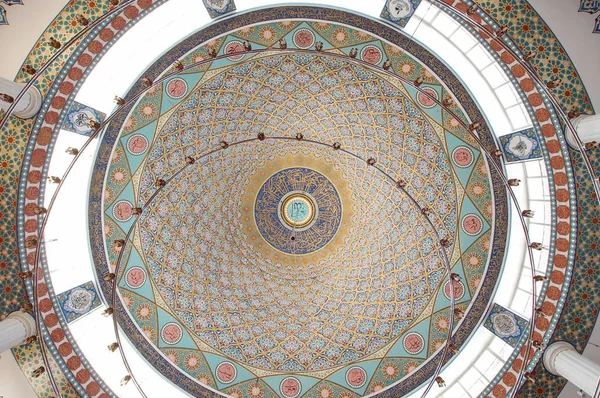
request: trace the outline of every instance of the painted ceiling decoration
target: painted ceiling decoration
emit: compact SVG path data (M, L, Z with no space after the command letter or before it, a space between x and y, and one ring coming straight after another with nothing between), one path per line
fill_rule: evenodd
M153 78L165 72L176 58L186 65L207 58L210 48L222 55L247 40L255 48L269 47L285 38L289 52L269 51L231 56L186 71L151 89L124 115L110 125L99 151L93 179L104 183L103 191L92 190L90 229L93 246L105 248L109 258L95 257L98 275L114 270L120 251L113 242L132 231L132 245L126 245L116 287L125 305L118 320L140 350L157 369L192 394L208 394L204 386L242 397L255 387L270 397L311 396L324 389L336 395L360 396L388 388L414 389L432 373L449 328L450 287L434 233L421 214L384 174L368 167L365 159L373 157L386 173L406 180L420 203L430 208L441 236L454 237L450 266L463 279L454 289L457 306L468 312L458 327L456 344L463 344L484 313L502 262L506 234L505 197L500 195L478 146L460 124L431 100L402 81L370 67L390 58L397 73L412 79L423 77L427 92L439 99L454 96L473 118L481 117L466 91L437 59L402 35L396 36L398 47L385 40L387 28L353 14L355 28L337 23L340 11L297 6L296 12L320 17L257 23L278 14L270 8L244 15L245 25L213 35L204 43L202 30L169 52L147 72ZM324 42L324 53L295 53L290 50L310 48L318 41ZM339 143L357 157L310 142ZM171 179L168 185L154 198L156 179ZM382 29L379 37L360 28L368 22ZM357 46L359 61L334 56L348 53ZM132 207L146 208L134 227ZM199 160L179 173L187 155ZM259 132L267 135L264 141L254 139ZM103 284L106 297L110 295L110 284Z
M236 6L235 5L234 0L202 0L211 18L215 18L219 17L236 10Z
M480 2L481 7L500 25L510 26L509 35L523 51L535 50L542 43L548 52L549 57L539 57L531 61L545 80L550 80L559 76L564 84L553 90L564 109L568 110L575 104L588 113L592 113L591 104L573 65L549 28L526 1L514 1L508 4L494 0ZM590 273L586 264L593 264L598 255L592 235L597 226L590 222L597 209L597 203L591 199L590 188L577 153L571 150L577 181L577 196L580 201L578 216L579 234L576 263L583 266L575 267L573 278L584 282L571 287L568 297L559 296L567 301L554 338L570 340L579 349L583 348L591 332L589 323L576 322L583 316L592 319L597 315L597 289L590 289L597 281L597 273ZM6 149L8 166L0 168L0 174L6 179L15 179L22 162L24 167L23 175L30 185L34 183L35 170L29 173L31 158L26 153L27 137L32 144L45 146L53 131L38 134L39 126L34 126L33 120L21 121L10 117L9 128L2 129L3 141L14 143ZM5 216L6 227L0 233L3 239L0 255L0 272L5 278L0 281L6 304L0 319L21 306L25 295L24 283L16 278L17 268L9 266L17 252L17 241L12 233L17 227L16 222ZM66 42L79 28L71 24L71 18L83 4L89 12L92 20L109 8L108 2L99 2L93 7L83 0L73 0L62 12L43 35L24 63L38 67L54 50L44 46L50 36ZM565 381L550 375L539 364L535 371L536 381L525 386L520 394L530 396L541 392L558 391ZM23 209L24 193L20 195L17 203L17 185L4 185L1 192L0 211L4 214L16 214L16 203ZM45 78L35 85L44 93L48 93L53 84L58 86L63 78L57 75L62 65L50 67L44 74ZM83 375L86 369L72 368L69 361L69 371L63 364L55 374L64 373L69 379L60 385L66 395L74 394L68 383L77 386L77 391L81 392L79 385L71 375ZM56 100L72 99L75 91L62 84L60 93L52 92L47 101L54 99L53 104L60 104ZM90 394L98 395L97 377L92 370L92 378L81 383ZM162 2L139 0L134 7L143 16L148 8ZM236 365L224 363L217 374L226 381ZM40 360L39 351L20 357L26 367ZM237 391L251 391L260 390L261 386L249 381L239 384ZM64 342L64 335L69 335L68 328L51 326L54 332L63 331L63 341L55 340L56 347L71 346ZM503 396L510 384L494 386L493 395L498 397ZM97 37L95 44L108 48L116 39L110 38L106 40ZM361 380L362 371L347 372L349 379ZM56 358L61 361L68 356L75 358L80 355L64 354L62 347ZM557 255L556 262L570 269L572 265ZM163 358L154 351L148 351L153 360L159 361ZM19 75L18 80L29 80L29 76L23 72ZM279 384L294 389L294 381ZM561 66L556 73L552 65L558 60ZM121 13L123 17L131 26L129 13ZM528 30L520 30L521 22L527 22ZM544 302L544 308L549 308L553 305L551 300ZM35 187L28 187L27 194L33 196ZM47 114L53 114L58 108L53 105ZM174 335L171 328L166 328L166 336ZM29 380L37 385L41 383L41 378ZM87 64L77 64L76 70L80 67L85 71ZM18 229L23 233L23 224L20 218ZM52 287L48 279L49 294L52 298ZM591 297L588 301L581 301L582 295ZM381 396L395 396L384 391ZM44 128L52 124L49 117ZM123 323L125 330L133 326ZM28 269L26 260L21 267ZM466 102L463 98L459 98L462 105ZM40 388L50 388L46 384ZM45 318L51 319L47 312Z
M380 16L384 19L388 20L397 24L401 27L405 27L410 19L414 14L417 8L421 2L421 0L387 0L385 5Z
M4 6L0 5L0 26L3 25L8 25L9 23L7 17L7 12ZM10 6L17 4L19 5L23 5L23 4L22 0L0 0L0 2L4 3L5 5Z
M594 14L600 11L600 0L580 0L579 12L583 12L591 14ZM600 33L600 15L598 15L595 20L595 24L594 26L593 33Z

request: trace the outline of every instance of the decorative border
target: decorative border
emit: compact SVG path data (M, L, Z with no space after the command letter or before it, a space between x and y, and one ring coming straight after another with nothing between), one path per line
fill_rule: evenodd
M570 284L574 255L576 232L576 221L575 188L568 148L563 135L558 133L562 128L546 95L540 91L524 68L501 46L490 32L501 28L491 18L480 9L470 17L489 29L483 30L466 23L458 17L457 13L467 14L468 7L473 4L470 0L466 3L459 0L442 0L447 6L450 15L459 20L476 38L480 38L483 44L499 63L521 96L534 124L534 128L540 140L550 183L550 189L553 200L552 223L552 234L549 264L555 264L546 271L550 279L544 284L535 307L541 307L545 313L553 314L552 321L548 322L544 317L537 317L533 338L548 343L561 313ZM534 366L541 357L542 351L537 352L531 347L524 347L528 334L528 330L514 352L498 374L482 394L493 394L496 398L504 397L516 384L522 363L526 356ZM515 50L519 51L508 37L503 36L502 40ZM531 364L527 369L532 370Z

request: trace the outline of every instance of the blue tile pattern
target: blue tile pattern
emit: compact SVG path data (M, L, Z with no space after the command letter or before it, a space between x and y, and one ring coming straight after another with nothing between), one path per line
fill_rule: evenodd
M64 314L68 322L71 323L101 305L101 303L92 280L60 294L57 296Z
M533 128L527 129L500 137L502 148L505 153L507 162L516 162L542 158L542 153L538 139Z

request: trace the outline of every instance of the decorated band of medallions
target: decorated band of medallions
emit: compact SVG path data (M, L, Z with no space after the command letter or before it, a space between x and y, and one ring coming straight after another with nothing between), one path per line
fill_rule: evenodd
M166 85L166 92L169 97L175 99L180 99L184 97L188 91L188 87L187 83L184 79L180 78L172 78Z
M233 54L238 53L235 55L233 55L227 58L228 60L233 61L238 61L244 58L244 46L242 42L240 41L234 40L227 43L224 49L224 53L227 54Z
M139 288L145 284L146 278L146 273L143 268L139 267L132 267L125 273L125 282L128 287L135 289Z
M144 135L140 134L135 134L130 137L127 141L127 145L126 146L128 151L133 155L139 155L143 153L147 150L149 144L148 140Z
M459 281L451 281L453 282L454 290L454 299L455 301L459 300L463 298L465 293L465 288L463 283ZM449 300L451 300L451 288L450 281L447 281L444 286L444 296Z
M179 343L183 336L183 332L181 327L179 324L172 322L165 324L161 330L161 336L163 341L169 345L173 345Z
M286 398L297 398L300 394L302 389L300 381L294 377L286 377L281 381L280 386L280 391L282 395Z
M123 222L127 222L132 218L133 214L133 207L130 201L125 200L121 200L114 204L112 211L113 217L118 221Z
M417 101L422 107L426 109L430 109L436 107L437 103L431 98L425 94L420 91L417 95ZM429 87L424 87L423 90L433 97L435 100L439 100L438 92L434 89Z
M361 59L366 62L370 64L376 65L380 63L383 57L382 52L377 46L371 45L367 45L361 50L360 55Z
M411 332L406 335L403 340L403 346L407 353L412 355L416 355L423 351L425 344L424 338L419 333L415 332Z
M482 231L483 227L483 221L478 215L474 214L467 214L462 218L461 225L463 232L470 236L476 236Z
M232 363L227 361L223 361L216 368L215 373L217 380L223 384L229 384L233 382L237 376L237 370L236 366Z
M345 376L346 382L349 386L356 389L360 388L364 386L367 380L367 374L363 367L355 366L348 369Z
M296 31L293 36L293 41L296 47L300 49L308 49L312 47L315 43L316 39L314 33L308 29L303 28Z
M474 160L474 156L473 152L470 148L463 146L459 146L454 149L452 153L452 160L457 166L461 168L465 168L469 167L473 164Z

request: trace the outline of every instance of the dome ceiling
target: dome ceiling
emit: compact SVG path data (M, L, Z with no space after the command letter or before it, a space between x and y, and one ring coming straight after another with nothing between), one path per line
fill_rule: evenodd
M255 48L268 47L285 37L289 48L310 48L319 40L334 54L346 54L356 46L361 62L324 53L262 52L216 60L166 80L146 93L124 119L112 125L101 146L94 177L105 181L102 193L102 215L91 216L92 240L102 237L108 257L96 263L100 274L114 268L120 251L112 242L133 231L125 249L118 277L118 291L125 305L119 321L139 349L162 372L192 394L207 386L234 396L252 396L255 389L266 396L315 396L324 389L336 396L363 396L402 381L403 386L415 387L430 374L449 330L449 284L436 233L418 208L386 175L407 180L409 190L421 207L431 207L430 219L441 237L451 237L450 266L462 279L455 289L456 303L468 313L458 327L457 344L464 342L487 305L502 259L506 224L493 219L505 210L504 199L494 195L493 179L477 146L454 118L428 98L400 80L371 67L391 58L395 72L410 79L425 78L424 88L436 98L459 97L467 110L475 109L459 85L453 83L452 94L435 73L412 54L358 28L309 19L263 23L227 32L199 46L189 39L169 54L187 65L207 58L208 47L225 54L248 39ZM151 70L160 74L171 64L162 59ZM264 20L258 12L246 15L248 24ZM134 227L133 207L145 208ZM170 181L156 196L156 179ZM377 168L367 166L367 158L376 158ZM194 164L186 165L185 156L197 158ZM414 52L425 53L403 38ZM331 148L338 141L347 152ZM427 63L443 69L433 57ZM267 140L256 139L258 133L266 134Z

